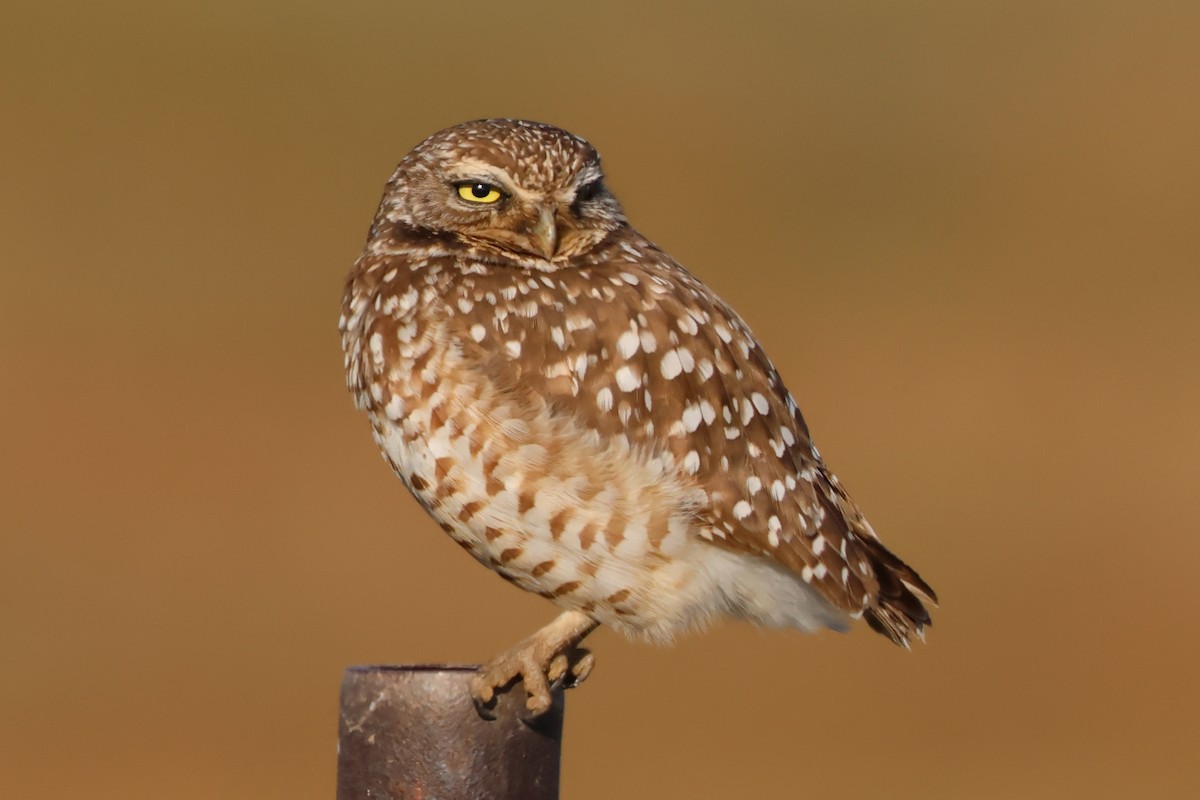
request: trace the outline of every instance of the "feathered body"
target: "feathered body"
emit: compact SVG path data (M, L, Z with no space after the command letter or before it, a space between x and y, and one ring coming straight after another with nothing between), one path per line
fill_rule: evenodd
M663 639L727 615L770 626L845 628L849 619L865 615L873 627L904 646L930 622L920 599L934 599L934 592L884 546L818 454L795 402L745 322L706 286L630 226L603 181L596 152L586 141L551 126L512 120L483 120L430 136L404 159L390 180L364 252L350 273L341 322L349 385L389 463L420 503L466 551L516 585L627 633Z

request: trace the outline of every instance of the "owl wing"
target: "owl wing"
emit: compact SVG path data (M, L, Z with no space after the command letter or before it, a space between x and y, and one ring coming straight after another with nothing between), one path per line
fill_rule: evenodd
M861 512L823 462L798 407L769 358L745 322L710 289L663 254L651 276L671 289L660 299L662 330L673 349L664 350L655 363L651 353L646 360L647 385L656 406L663 400L664 445L678 451L677 437L688 443L681 460L686 473L691 470L712 499L704 511L714 544L771 558L796 573L838 607L854 614L864 612L871 625L901 644L931 621L917 594L933 601L934 592L918 575L883 546Z
M488 306L496 315L485 326L504 340L504 347L474 347L467 319L460 319L456 335L467 344L463 355L486 380L506 396L571 419L582 431L595 431L603 438L623 436L645 453L669 458L682 478L703 491L705 499L695 511L698 532L715 546L773 559L811 585L836 606L855 616L865 614L871 626L903 645L930 620L919 596L934 602L934 590L879 542L865 518L823 463L796 404L770 360L740 317L707 287L652 244L635 235L583 267L542 275L471 277L470 296L496 298Z

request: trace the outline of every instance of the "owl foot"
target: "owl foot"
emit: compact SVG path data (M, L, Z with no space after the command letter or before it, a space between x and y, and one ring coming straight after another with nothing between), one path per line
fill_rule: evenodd
M549 710L552 704L551 688L561 681L564 687L572 689L588 677L595 663L591 652L576 646L599 624L579 611L566 611L549 624L515 646L485 664L471 682L471 694L483 714L493 706L496 693L505 690L518 679L522 680L527 697L526 706L532 717L540 716Z

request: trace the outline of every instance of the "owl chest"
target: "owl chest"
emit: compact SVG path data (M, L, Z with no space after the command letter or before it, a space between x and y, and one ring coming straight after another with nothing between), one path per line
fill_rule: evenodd
M607 440L570 418L551 413L546 384L522 373L519 393L510 382L493 383L488 368L464 368L463 347L492 351L497 359L511 359L532 344L517 320L465 326L467 339L456 341L448 326L420 319L420 302L405 316L394 315L381 336L369 324L363 346L364 362L371 365L368 406L376 439L387 461L423 507L453 539L479 561L522 588L547 596L559 604L635 625L645 608L638 598L675 596L687 582L686 560L679 559L690 538L682 489L662 463L648 461L622 437ZM543 373L556 365L551 359L535 359Z
M568 581L567 576L577 576L589 556L575 543L564 541L552 531L548 517L535 509L538 475L510 473L490 442L478 447L478 441L454 426L436 425L426 407L416 406L404 420L375 422L375 437L388 462L426 511L453 540L479 561L527 591L550 594Z
M636 599L649 594L666 597L681 586L680 564L669 566L687 538L683 518L672 514L673 499L640 496L634 485L623 485L621 469L597 468L597 475L584 470L591 460L545 460L538 441L553 435L526 421L531 437L523 444L514 443L507 431L482 431L469 420L488 417L447 408L448 418L439 424L441 407L415 402L398 421L374 416L376 438L388 461L416 498L449 536L479 561L523 589L544 595L557 603L636 624L642 610ZM509 411L499 407L494 413L503 418ZM637 485L645 487L645 476L637 476Z
M370 411L375 437L386 459L426 509L440 520L447 508L477 501L485 491L486 471L479 442L484 433L477 424L482 410L471 405L478 392L453 364L453 354L432 333L410 342L400 342L397 351L387 358L387 367L371 387L372 402Z
M499 546L494 529L517 527L516 509L506 488L516 489L511 480L503 485L498 475L508 440L495 418L508 413L493 402L487 379L461 366L458 347L441 326L400 323L393 350L382 355L385 366L371 387L370 413L375 438L389 464L424 508L451 536L481 560L487 560ZM406 340L406 331L420 331Z

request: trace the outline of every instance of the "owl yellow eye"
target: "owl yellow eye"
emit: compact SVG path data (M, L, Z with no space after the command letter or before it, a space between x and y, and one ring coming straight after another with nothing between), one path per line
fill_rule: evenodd
M496 187L490 184L482 182L466 182L457 185L457 193L463 200L474 203L487 204L495 203L503 197L503 193Z

